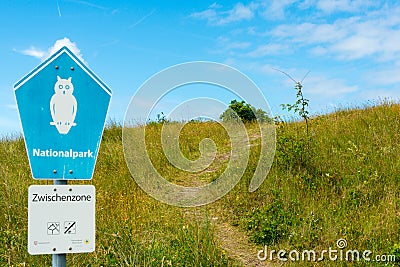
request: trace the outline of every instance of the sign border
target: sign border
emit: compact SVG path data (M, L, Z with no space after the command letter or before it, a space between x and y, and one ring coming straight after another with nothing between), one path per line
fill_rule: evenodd
M87 253L91 253L95 251L96 247L96 215L97 199L96 195L97 191L94 185L85 184L83 185L77 185L70 184L66 185L30 185L28 188L28 205L27 238L27 250L30 255L37 255L60 254L70 254ZM73 250L69 250L67 246L63 247L57 247L57 251L49 250L38 252L32 248L35 248L31 241L34 241L34 236L31 234L38 229L33 229L33 222L37 222L37 220L31 221L33 220L32 215L32 203L29 198L30 198L32 191L36 190L45 191L50 191L54 189L65 191L71 189L71 188L76 190L79 188L84 189L91 192L94 198L92 203L93 207L93 217L93 221L90 220L94 227L89 229L93 231L93 238L90 239L93 244L91 249ZM66 233L57 235L59 240L61 238L63 242L67 239L67 237L63 238ZM61 227L64 225L60 223L60 233L61 233ZM57 203L53 205L60 206L61 204ZM35 220L38 217L34 216ZM60 241L58 240L55 242L57 243ZM47 205L44 202L43 205ZM39 203L34 205L40 205ZM82 233L78 234L82 236ZM89 235L86 236L89 237Z
M24 139L25 148L28 158L31 175L34 180L72 180L80 180L84 181L93 179L94 172L97 164L98 154L96 156L92 172L91 173L90 178L84 179L69 179L61 178L39 177L34 177L29 155L29 153L25 138L25 135L18 104L16 91L38 73L56 59L64 53L65 53L95 82L108 94L110 98L108 104L103 126L100 137L98 152L100 151L101 143L105 128L107 116L108 116L112 99L112 91L100 78L95 75L93 71L80 60L67 46L63 46L63 47L53 54L49 56L46 60L36 67L17 82L13 85L14 97L15 101L17 105L18 114L20 119L22 134Z
M15 83L13 87L15 91L17 90L39 72L47 66L57 58L64 53L68 54L74 61L77 65L83 69L93 80L101 86L103 90L107 92L110 96L111 97L112 96L112 92L110 88L99 78L95 75L93 71L88 68L75 54L68 49L68 47L64 46L52 55L42 63L27 74L21 79L16 83Z

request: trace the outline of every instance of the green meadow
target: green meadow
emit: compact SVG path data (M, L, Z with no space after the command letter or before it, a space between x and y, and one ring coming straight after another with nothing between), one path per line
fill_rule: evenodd
M364 260L330 260L326 254L322 261L287 261L283 266L397 266L400 260L400 106L392 103L383 103L375 106L341 110L331 114L312 117L308 135L303 122L279 123L268 127L276 127L276 151L271 170L258 190L252 193L248 191L250 181L257 166L261 146L260 131L256 123L245 124L250 144L249 161L243 177L233 190L217 201L207 206L192 208L174 207L155 200L140 188L132 178L124 158L122 140L122 127L110 122L104 133L93 180L83 182L69 182L75 184L93 184L96 188L96 252L85 254L68 254L66 266L281 266L274 253L274 260L259 261L257 255L260 249L292 251L338 249L336 240L345 239L348 245L342 250L371 251L369 262ZM27 198L29 184L52 184L52 181L38 181L32 179L23 139L17 136L3 138L0 143L0 266L51 266L51 255L30 256L27 251ZM211 122L191 122L182 127L179 138L179 146L183 155L189 159L194 160L200 157L199 143L205 138L213 139L217 151L214 161L204 170L193 173L182 171L172 165L162 151L161 132L163 126L168 126L168 122L138 126L136 130L141 130L146 126L146 147L154 168L169 181L186 186L196 186L212 182L222 174L230 160L231 143L228 134L220 124ZM374 262L376 255L397 255L397 262Z

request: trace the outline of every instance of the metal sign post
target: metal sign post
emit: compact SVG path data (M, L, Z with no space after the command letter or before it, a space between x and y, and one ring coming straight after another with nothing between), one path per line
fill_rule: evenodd
M66 254L52 254L52 267L66 267Z
M66 254L64 253L60 254L52 254L52 267L66 267ZM54 185L67 185L68 181L66 180L54 180Z
M52 254L51 259L52 267L67 267L67 254L63 253L61 254ZM54 180L54 185L67 185L69 181L65 180Z
M88 180L92 179L111 97L111 90L74 54L67 47L63 47L14 85L14 90L24 136L25 143L33 179L47 179L54 180L54 185L33 185L29 187L28 199L28 251L31 255L46 254L52 254L52 267L66 267L66 253L80 253L93 252L95 248L95 188L91 185L68 185L67 180Z

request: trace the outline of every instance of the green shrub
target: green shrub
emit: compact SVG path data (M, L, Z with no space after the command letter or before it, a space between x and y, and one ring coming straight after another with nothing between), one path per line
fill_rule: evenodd
M257 244L268 245L276 243L282 239L288 238L290 233L290 228L296 224L296 216L298 207L298 203L294 202L287 204L283 201L281 196L282 192L276 189L273 193L273 200L262 208L258 208L250 214L250 216L245 221L245 227L250 233L250 239Z

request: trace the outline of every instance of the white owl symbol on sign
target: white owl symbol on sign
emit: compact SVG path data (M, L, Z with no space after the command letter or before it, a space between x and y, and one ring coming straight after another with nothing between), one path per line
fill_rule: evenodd
M57 76L57 81L54 86L55 93L52 97L50 101L50 110L53 121L49 124L55 126L60 134L68 134L72 126L76 126L75 119L77 111L77 101L73 95L74 87L71 81L72 77L67 78L69 79L63 79Z

